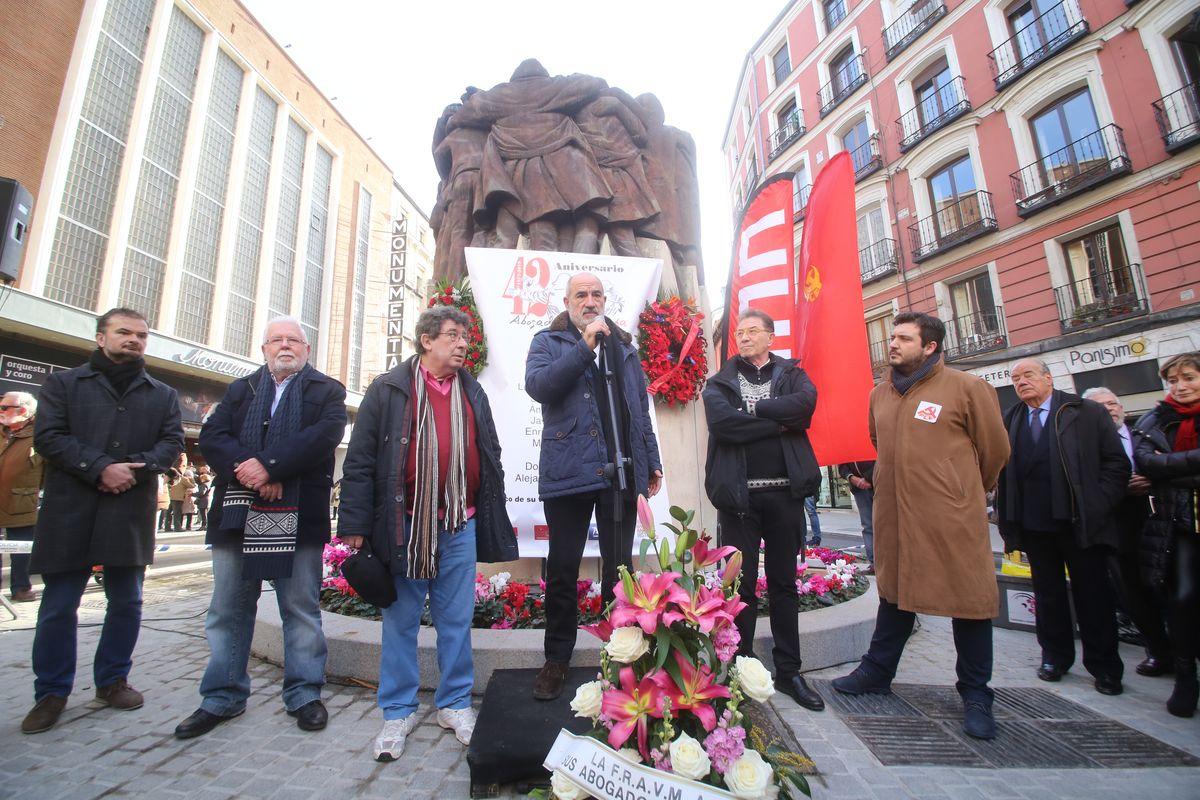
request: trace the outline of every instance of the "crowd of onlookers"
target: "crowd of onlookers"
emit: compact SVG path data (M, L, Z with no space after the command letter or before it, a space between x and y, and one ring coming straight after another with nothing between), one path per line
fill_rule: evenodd
M186 454L181 454L178 462L167 472L158 477L158 531L189 531L194 529L203 530L207 529L207 519L213 479L212 473L207 465L195 466L189 463Z

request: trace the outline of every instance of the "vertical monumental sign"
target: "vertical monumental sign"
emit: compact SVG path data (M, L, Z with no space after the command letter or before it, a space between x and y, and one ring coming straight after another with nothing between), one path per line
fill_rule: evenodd
M386 370L391 370L404 359L403 347L407 246L407 217L400 215L392 221L388 282Z

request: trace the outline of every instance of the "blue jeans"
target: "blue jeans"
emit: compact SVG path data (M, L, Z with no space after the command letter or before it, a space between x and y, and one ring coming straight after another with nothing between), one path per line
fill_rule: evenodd
M820 523L814 496L805 497L804 506L810 522L811 533L810 542L814 545L820 545L822 537Z
M10 593L19 590L28 590L32 587L29 575L29 565L31 557L29 553L17 554L13 553L11 557L10 588ZM5 532L6 539L10 541L33 541L36 526L6 527Z
M459 533L450 534L443 530L438 533L438 576L429 580L416 580L394 575L398 600L382 611L383 627L378 703L385 720L403 719L415 712L418 706L419 671L417 641L425 598L429 596L432 619L437 635L437 654L440 677L434 700L437 708L462 709L470 706L474 679L471 643L476 557L475 519L470 519ZM406 528L412 523L406 519Z
M261 582L241 578L243 557L240 544L213 546L213 592L205 624L206 635L210 646L210 659L200 684L201 708L218 716L236 715L244 710L252 686L247 669L258 601L263 587ZM283 701L287 711L293 711L321 697L327 653L319 604L323 545L299 546L294 554L291 578L272 580L281 617L284 642L284 666Z
M49 695L68 697L71 693L75 676L77 655L77 610L91 574L90 569L43 574L44 589L42 594L32 652L32 663L35 675L35 701ZM93 675L96 688L107 686L127 677L132 665L132 654L139 636L142 607L142 589L145 567L111 567L105 567L103 585L107 601L105 618L93 663Z
M851 492L858 509L867 560L873 563L873 489L859 489L851 487Z

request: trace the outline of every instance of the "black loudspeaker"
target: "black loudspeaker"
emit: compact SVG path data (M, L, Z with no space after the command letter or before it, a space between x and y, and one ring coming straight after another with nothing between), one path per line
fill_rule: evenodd
M33 198L29 191L16 180L8 178L0 178L0 249L0 282L10 283L16 280L23 251L29 230L29 223L33 205Z

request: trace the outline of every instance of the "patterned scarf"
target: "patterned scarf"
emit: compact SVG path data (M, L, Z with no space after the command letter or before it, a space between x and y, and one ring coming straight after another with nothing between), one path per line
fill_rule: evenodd
M425 379L421 372L419 359L413 359L413 385L415 389L415 418L417 430L413 446L416 450L416 467L413 520L405 550L407 566L406 577L413 579L432 579L438 575L438 555L437 546L439 525L437 488L439 480L438 435L432 407L428 399ZM466 523L466 422L464 410L464 390L456 375L450 393L450 431L452 436L444 497L445 507L444 529L456 533Z
M300 492L300 476L284 481L282 499L269 502L234 478L227 487L222 506L221 529L242 532L243 580L290 578L299 527L298 508ZM265 364L249 381L253 395L239 434L239 443L252 452L260 452L295 435L301 428L303 385L314 369L307 363L287 386L273 416L271 412L275 389L274 380Z

